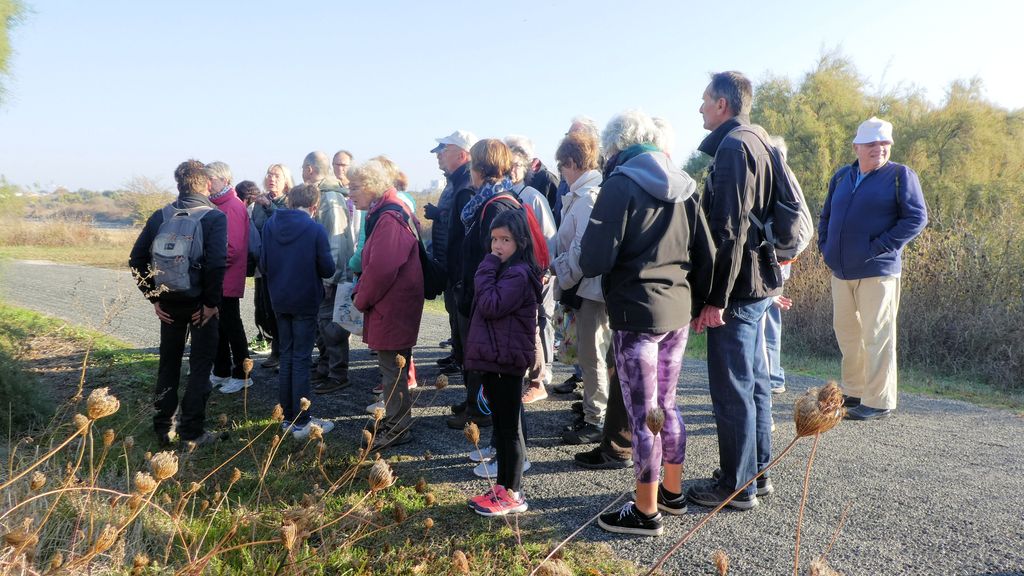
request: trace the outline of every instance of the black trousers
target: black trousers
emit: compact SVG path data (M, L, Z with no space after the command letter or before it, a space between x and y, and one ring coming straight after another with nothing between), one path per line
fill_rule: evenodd
M496 483L512 491L520 492L525 456L525 441L521 424L522 398L522 384L525 372L517 374L505 374L482 372L481 376L483 388L488 400L488 404L492 414L494 445L496 449L497 470Z
M463 364L462 376L466 391L467 414L474 417L483 415L478 406L478 396L481 389L481 372L467 370ZM459 313L458 318L459 337L461 345L461 349L464 351L469 330L470 318Z
M169 433L174 415L179 406L178 391L181 373L181 363L187 339L191 336L191 348L189 356L190 374L180 404L178 435L182 440L191 440L203 434L207 401L211 392L210 371L218 345L218 317L213 317L202 327L191 325L191 315L197 310L197 305L178 306L162 303L162 308L174 319L172 324L160 323L160 353L157 383L154 396L154 429L158 435Z
M609 375L609 396L600 448L606 453L619 459L626 459L631 458L632 452L630 423L625 407L619 379L616 368L614 342L609 348L607 356L607 363Z
M241 379L246 376L242 364L243 360L249 358L248 347L248 342L240 315L240 298L228 297L223 297L219 309L220 332L213 373L217 376Z

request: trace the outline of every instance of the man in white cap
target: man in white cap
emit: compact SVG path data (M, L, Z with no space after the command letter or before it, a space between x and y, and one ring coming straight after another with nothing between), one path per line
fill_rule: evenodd
M818 245L833 275L831 280L834 308L834 329L842 355L842 383L849 420L874 420L888 417L897 406L896 326L900 294L901 256L903 248L923 230L927 223L927 211L918 176L909 167L889 161L893 144L892 123L873 117L859 125L853 147L858 160L839 169L830 181L819 222Z

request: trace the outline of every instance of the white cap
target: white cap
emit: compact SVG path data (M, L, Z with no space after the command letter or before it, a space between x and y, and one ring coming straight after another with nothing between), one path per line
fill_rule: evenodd
M446 145L454 145L468 152L476 141L476 137L472 133L461 130L457 130L450 135L442 138L437 138L438 146L432 150L440 151Z
M859 125L853 144L868 144L876 142L886 142L893 143L892 133L893 129L892 124L876 117L872 117Z

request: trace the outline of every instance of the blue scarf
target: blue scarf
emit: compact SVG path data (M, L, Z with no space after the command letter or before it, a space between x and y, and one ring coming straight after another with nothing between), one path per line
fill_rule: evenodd
M498 182L485 184L480 189L467 203L462 211L460 216L464 225L468 230L476 219L478 210L490 199L505 192L512 194L513 185L509 177Z

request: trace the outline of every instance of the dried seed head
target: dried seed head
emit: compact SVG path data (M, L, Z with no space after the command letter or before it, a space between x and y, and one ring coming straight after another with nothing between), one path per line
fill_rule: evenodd
M325 442L321 441L318 444L317 451L318 449L317 456L318 459L322 459L326 446ZM364 433L366 432L365 430Z
M719 549L713 553L712 560L715 566L719 576L727 576L729 565L729 557L724 550Z
M305 397L301 397L303 398L300 398L300 407L301 411L305 411L304 412L309 410L311 405L311 401Z
M131 572L132 576L138 576L144 573L146 567L150 565L150 559L143 553L138 553L133 560L133 567Z
M224 413L221 413L218 417L218 426L222 428L226 428L228 426L229 420L228 416Z
M465 424L464 429L464 434L466 438L472 445L476 446L479 444L480 436L480 431L478 425L474 422L470 421Z
M141 505L143 501L142 496L137 493L133 493L128 500L128 505L129 509L133 512L137 511Z
M373 437L372 433L368 430L364 429L362 432L363 440L363 444L369 448L372 443Z
M165 492L161 497L161 504L165 506L170 506L173 502L170 496Z
M277 434L272 437L271 444L271 448L273 449L277 447L280 443L281 441L281 435Z
M323 428L318 424L314 423L310 425L310 430L309 437L310 441L321 440L323 439Z
M38 536L28 526L15 529L3 535L3 539L6 545L16 549L25 549L34 547L38 541Z
M234 467L230 479L231 484L237 483L241 478L241 471L236 467Z
M64 561L63 555L60 551L56 551L51 558L49 565L49 572L53 573L59 570L62 566Z
M538 566L537 573L538 576L571 576L573 572L563 560L557 559L552 559Z
M435 379L434 387L439 390L446 388L448 384L448 379L447 375L443 374L439 374Z
M38 471L37 471L32 474L30 481L30 490L37 491L45 485L47 479L45 475Z
M373 417L376 423L382 420L385 415L385 408L378 407L374 409Z
M463 551L457 550L453 553L452 560L452 569L459 574L469 574L469 564L468 559Z
M810 576L840 576L840 574L831 567L824 558L819 557L810 563Z
M280 539L283 546L290 552L294 549L295 544L297 540L297 528L295 524L291 522L286 522L282 524L280 531Z
M150 460L150 466L153 473L153 477L158 481L163 481L175 475L178 470L178 456L172 452L160 452L152 456Z
M108 449L113 443L115 439L116 435L113 429L108 429L104 431L103 438L103 446Z
M663 428L665 420L665 413L661 408L657 406L648 411L646 418L646 424L653 435L657 436Z
M113 546L117 539L118 535L118 531L115 526L107 524L103 528L89 552L95 554L101 554Z
M369 472L368 479L369 487L372 492L376 492L384 489L392 485L395 480L391 469L387 462L382 459L378 459L373 464Z
M194 481L190 483L189 489L189 493L193 494L197 493L202 489L202 485L199 483Z
M407 363L406 359L402 354L398 354L395 359L397 367L400 371L405 368Z
M109 388L104 387L93 390L87 399L87 414L90 419L95 420L109 416L117 411L120 405L118 399L109 393Z
M396 523L400 523L404 522L407 518L407 513L405 507L400 503L396 503L393 509L393 517Z
M428 530L432 529L434 525L434 521L431 517L427 517L424 521L424 526L426 530Z
M427 484L426 480L422 477L420 477L416 484L414 488L417 493L422 494L426 492L427 488Z
M828 431L835 427L841 420L845 414L845 410L842 405L842 394L836 382L830 382L820 390L816 388L811 388L796 401L794 408L794 419L798 437L810 436Z
M284 412L282 407L279 403L273 407L271 418L274 422L282 422L284 419Z
M427 493L424 498L426 506L433 506L436 502L436 496L432 493Z
M203 499L200 504L200 513L204 513L210 506L210 501L207 499Z
M75 414L73 418L73 422L76 430L80 433L82 433L89 427L90 421L85 415L81 414Z
M139 494L144 495L152 493L157 487L157 482L150 473L141 472L137 472L134 479L134 482L136 490Z
M129 435L124 438L123 444L126 450L130 450L134 448L135 442L134 437Z
M242 366L245 377L247 379L253 368L254 363L251 358L245 358L242 362Z

